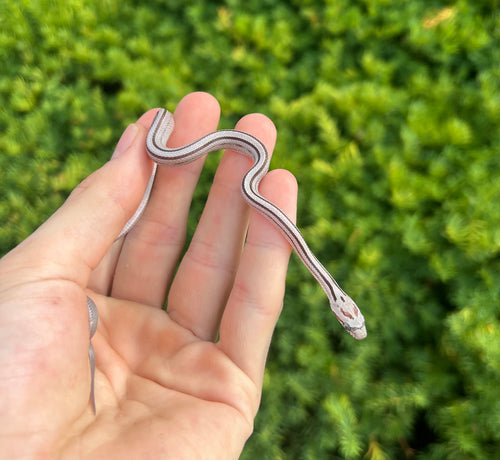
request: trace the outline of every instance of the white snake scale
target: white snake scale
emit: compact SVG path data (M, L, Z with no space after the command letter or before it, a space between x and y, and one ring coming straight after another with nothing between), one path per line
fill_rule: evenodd
M329 300L331 308L340 323L353 337L360 340L367 336L364 317L354 302L342 289L309 248L298 228L292 222L279 208L261 196L258 191L259 183L268 171L271 156L260 140L246 133L235 130L220 130L207 135L194 142L182 147L172 149L165 147L168 139L174 128L173 114L164 109L159 109L147 135L146 146L148 154L155 163L153 171L143 198L137 210L121 231L117 239L127 234L140 218L148 202L158 165L175 166L187 164L213 151L230 149L253 159L253 164L244 177L241 188L244 199L272 222L289 242L299 257L324 290ZM87 302L91 340L97 328L98 316L96 304L88 296ZM90 342L89 357L91 372L91 386L90 401L95 414L96 410L94 392L95 358L94 350Z

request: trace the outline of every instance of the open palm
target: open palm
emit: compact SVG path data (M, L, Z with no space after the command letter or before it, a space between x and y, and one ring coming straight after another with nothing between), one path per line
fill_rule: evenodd
M249 160L233 152L226 152L219 167L202 217L188 250L179 265L190 201L202 167L202 161L174 169L160 169L148 208L138 224L124 240L112 242L139 203L152 166L144 151L145 134L155 112L151 110L125 131L110 162L83 181L51 219L0 261L0 332L3 346L0 352L0 446L0 454L6 457L189 458L237 458L251 432L260 397L264 366L272 333L281 309L290 247L265 218L249 211L240 194L241 179L249 165ZM176 128L169 142L170 146L183 145L217 128L219 109L215 100L205 93L194 93L183 98L175 112ZM274 171L264 178L260 192L292 215L295 205L296 185L292 176L284 171ZM86 295L96 301L100 324L92 342L96 355L96 416L90 406L89 336ZM260 115L249 115L241 120L237 128L256 135L272 150L276 132L268 119ZM161 308L167 299L167 313Z

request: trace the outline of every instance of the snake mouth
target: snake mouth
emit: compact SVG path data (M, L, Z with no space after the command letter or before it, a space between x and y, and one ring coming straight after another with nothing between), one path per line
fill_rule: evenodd
M365 326L365 322L363 321L362 325L358 327L354 327L349 325L343 324L344 328L348 331L351 336L358 340L362 340L366 338L367 336L367 331Z

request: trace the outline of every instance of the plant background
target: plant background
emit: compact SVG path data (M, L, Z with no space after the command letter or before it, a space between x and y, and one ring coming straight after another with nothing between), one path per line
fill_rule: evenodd
M500 175L499 0L256 0L215 2L166 0L0 0L0 255L16 245L51 214L80 180L106 161L125 126L151 107L164 106L172 110L185 93L200 89L216 95L222 107L221 127L229 128L246 112L262 111L275 121L279 135L272 166L290 169L300 184L299 223L311 247L363 309L370 334L366 340L358 343L343 332L329 310L325 296L296 258L291 261L284 311L276 329L265 378L263 398L254 433L245 447L242 458L500 459L500 330L499 325ZM193 204L190 231L194 228L219 158L210 157Z

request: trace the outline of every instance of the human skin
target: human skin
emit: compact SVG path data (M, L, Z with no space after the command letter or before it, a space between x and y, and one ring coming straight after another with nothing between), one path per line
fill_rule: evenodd
M125 130L110 161L83 181L71 194L61 208L34 233L0 260L0 456L4 458L237 458L251 432L260 401L264 368L272 334L281 310L290 248L276 228L244 202L240 190L241 180L251 160L234 152L226 152L221 160L202 216L188 250L181 261L190 202L203 165L203 158L186 166L159 169L150 202L140 221L122 241L113 241L139 204L153 166L145 151L145 136L156 112L152 109ZM168 143L172 147L183 145L217 129L220 110L216 99L205 93L190 93L178 104L175 114L176 127ZM294 177L284 169L266 174L259 191L294 219L297 188ZM100 322L92 341L96 355L96 416L90 406L89 330L86 296L96 301ZM277 134L273 123L263 115L254 114L243 117L236 128L255 135L272 151ZM167 313L161 308L167 300Z

